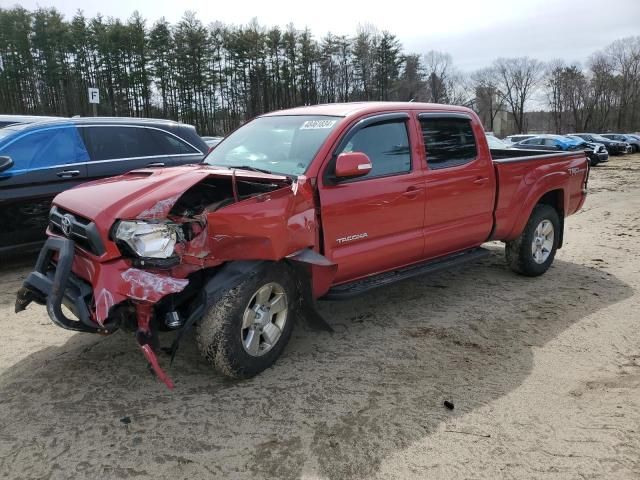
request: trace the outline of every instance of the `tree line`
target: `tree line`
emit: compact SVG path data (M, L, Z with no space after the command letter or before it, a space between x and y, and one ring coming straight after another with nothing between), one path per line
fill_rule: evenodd
M515 131L526 131L526 108L542 94L552 113L556 131L597 129L638 130L638 107L640 103L640 37L621 40L592 56L586 68L557 61L547 65L527 57L496 60L491 66L470 74L461 74L447 53L432 51L425 54L405 53L396 35L369 25L360 26L353 36L328 34L317 40L308 29L264 27L255 20L244 26L232 26L217 21L206 26L190 11L175 25L162 18L151 25L136 11L127 21L99 16L87 18L80 10L68 21L54 8L39 8L31 12L19 6L0 10L0 112L5 113L72 116L93 114L86 88L97 87L100 91L99 115L170 118L195 125L201 134L225 134L250 118L267 111L317 103L378 100L422 101L467 105L477 110L489 130L499 112L508 111Z

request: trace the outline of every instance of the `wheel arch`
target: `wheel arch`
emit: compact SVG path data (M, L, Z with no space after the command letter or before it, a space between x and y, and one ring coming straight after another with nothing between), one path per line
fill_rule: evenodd
M558 188L547 192L539 198L537 202L533 206L529 214L529 217L536 205L548 205L556 210L560 221L560 227L558 245L558 249L562 248L564 236L565 201L565 194L564 189Z
M530 195L529 200L524 202L524 205L511 232L505 240L512 240L521 235L528 221L537 205L547 205L555 209L560 219L560 227L558 248L562 248L564 233L564 226L565 210L567 203L566 192L564 188L552 188L547 190L534 192Z

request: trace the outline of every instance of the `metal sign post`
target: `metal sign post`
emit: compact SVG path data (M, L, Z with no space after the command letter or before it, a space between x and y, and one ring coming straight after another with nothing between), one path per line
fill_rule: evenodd
M97 88L90 88L92 87L88 88L88 93L89 103L91 103L93 108L93 116L96 117L97 115L97 106L99 103L99 89Z

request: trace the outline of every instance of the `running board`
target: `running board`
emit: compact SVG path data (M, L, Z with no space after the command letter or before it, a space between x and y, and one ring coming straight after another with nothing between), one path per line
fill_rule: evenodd
M491 252L483 248L477 248L475 249L451 255L446 257L406 267L401 269L378 274L352 282L335 286L329 290L322 300L345 300L356 296L368 291L414 277L433 273L448 269L455 268L470 262L489 256Z

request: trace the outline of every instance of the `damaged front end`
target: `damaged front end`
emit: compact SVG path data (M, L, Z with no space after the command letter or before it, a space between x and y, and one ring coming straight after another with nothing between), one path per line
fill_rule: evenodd
M109 334L120 328L133 331L144 355L158 378L170 388L174 385L158 363L157 330L184 330L197 321L216 296L238 284L258 262L281 260L300 251L314 248L318 236L313 190L308 180L302 176L294 181L287 177L203 166L191 166L162 170L141 170L65 192L55 199L48 231L49 237L41 251L34 270L27 278L16 299L16 312L23 310L32 302L45 305L50 318L58 326L76 331ZM329 280L323 278L319 288L328 288ZM327 266L326 271L336 272L334 266ZM63 306L75 317L70 319Z

